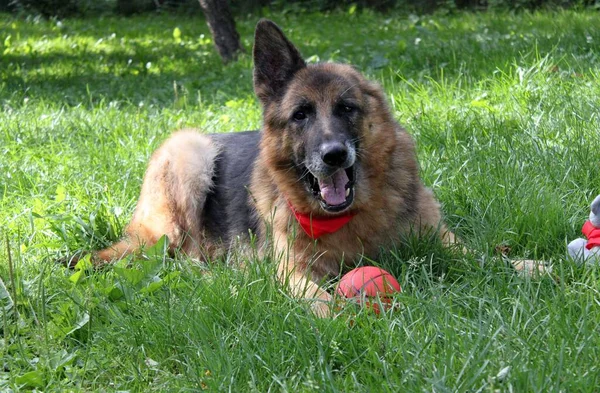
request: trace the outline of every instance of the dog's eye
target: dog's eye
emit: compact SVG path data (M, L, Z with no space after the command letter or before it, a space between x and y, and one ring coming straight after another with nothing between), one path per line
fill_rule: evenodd
M339 103L336 109L336 110L339 114L350 115L354 113L358 110L356 106L349 104L343 103Z
M292 119L297 122L301 122L307 119L311 113L315 112L314 111L312 106L308 104L306 104L298 107L296 111L292 114Z
M307 117L306 111L302 110L297 110L292 116L295 121L301 121L306 119Z

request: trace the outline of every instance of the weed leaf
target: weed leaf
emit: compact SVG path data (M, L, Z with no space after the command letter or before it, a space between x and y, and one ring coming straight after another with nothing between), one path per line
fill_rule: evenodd
M45 386L44 377L43 373L37 369L33 371L29 372L15 378L15 382L19 385L23 385L30 388L41 388Z
M75 325L67 334L67 336L68 336L78 331L89 323L90 318L88 313L86 312L87 313L83 313L79 320L77 321Z

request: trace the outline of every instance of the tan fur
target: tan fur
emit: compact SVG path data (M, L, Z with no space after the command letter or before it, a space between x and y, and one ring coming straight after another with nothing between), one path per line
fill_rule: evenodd
M202 224L199 220L206 196L211 187L215 159L219 150L210 139L192 130L183 130L173 134L151 157L144 179L139 200L132 219L126 229L124 239L117 243L95 254L93 259L98 263L109 262L136 251L142 246L154 244L162 235L168 235L171 249L178 248L192 257L201 257L214 246L203 242Z

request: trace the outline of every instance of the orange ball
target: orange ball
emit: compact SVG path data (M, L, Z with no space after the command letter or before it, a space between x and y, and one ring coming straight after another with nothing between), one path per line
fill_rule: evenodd
M378 315L380 311L379 302L368 300L378 296L380 301L384 308L391 304L391 296L395 293L401 292L401 287L397 280L388 272L380 268L371 266L357 267L344 275L339 282L336 293L346 298L355 299L360 303L364 301L365 305L370 306Z

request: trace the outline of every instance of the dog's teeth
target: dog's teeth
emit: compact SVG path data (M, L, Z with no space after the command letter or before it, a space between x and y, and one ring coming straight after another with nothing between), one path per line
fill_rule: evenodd
M320 192L320 197L324 200L325 200L325 196L323 191Z
M350 194L350 188L347 188L345 192L345 196L348 197Z

